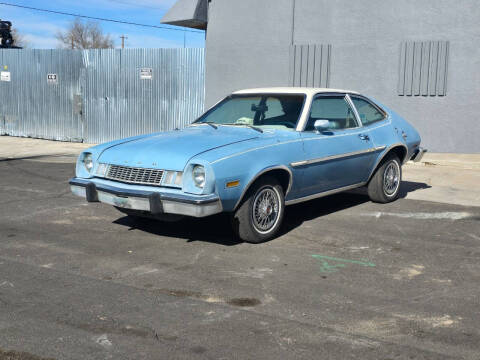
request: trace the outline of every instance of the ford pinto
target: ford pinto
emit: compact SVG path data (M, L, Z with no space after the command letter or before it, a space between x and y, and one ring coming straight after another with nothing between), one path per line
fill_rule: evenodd
M182 216L203 217L228 211L236 235L244 241L258 243L272 238L278 233L285 211L285 206L360 187L367 187L370 200L384 204L397 199L402 178L402 164L409 160L419 161L426 150L420 147L420 135L408 122L391 110L370 98L353 91L309 88L266 88L237 91L216 104L185 129L137 136L94 146L81 153L76 164L76 177L70 180L71 191L89 202L101 202L112 205L130 216L152 217L162 220L173 220Z

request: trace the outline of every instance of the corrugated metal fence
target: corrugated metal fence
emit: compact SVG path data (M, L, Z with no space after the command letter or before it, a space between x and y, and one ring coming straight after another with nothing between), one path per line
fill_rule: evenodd
M204 110L204 49L183 49L135 49L55 50L19 50L9 49L0 51L0 63L2 74L0 85L0 134L35 137L39 138L96 143L134 135L183 127L191 122Z

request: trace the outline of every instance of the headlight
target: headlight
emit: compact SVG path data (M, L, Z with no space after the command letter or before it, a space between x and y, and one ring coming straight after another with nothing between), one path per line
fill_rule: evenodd
M91 172L93 168L93 164L92 155L91 153L86 153L82 161L86 169L89 173Z
M205 186L205 170L203 166L201 165L196 165L193 169L192 174L195 186L202 188Z

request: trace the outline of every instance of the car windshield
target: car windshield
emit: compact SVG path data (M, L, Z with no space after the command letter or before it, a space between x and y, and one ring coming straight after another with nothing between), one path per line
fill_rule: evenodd
M237 125L252 126L258 128L273 128L294 130L295 129L301 113L306 96L299 94L256 94L254 95L233 95L228 97L200 117L195 123L205 123L217 125Z

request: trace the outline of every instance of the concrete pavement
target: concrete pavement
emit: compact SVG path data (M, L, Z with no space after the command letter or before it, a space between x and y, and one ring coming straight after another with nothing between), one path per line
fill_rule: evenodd
M0 136L0 160L5 159L38 159L40 160L46 156L48 156L50 162L55 161L68 162L72 161L71 157L75 157L83 150L94 145L91 144L68 142L44 140L40 139L26 138L6 136Z
M477 360L480 352L479 303L480 208L413 200L408 196L390 204L374 204L361 194L340 194L288 207L281 237L259 245L240 243L234 240L227 218L223 215L200 219L187 219L174 223L130 219L107 205L91 204L70 194L67 181L73 174L73 163L57 162L58 156L28 157L24 159L0 160L0 359L36 360L45 359L250 359L458 359Z

